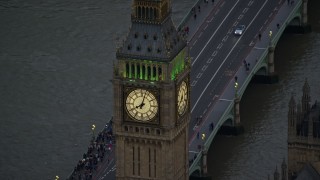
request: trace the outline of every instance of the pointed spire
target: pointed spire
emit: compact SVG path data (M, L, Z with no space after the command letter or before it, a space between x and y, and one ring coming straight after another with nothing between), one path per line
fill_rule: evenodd
M281 170L282 174L281 172L282 180L287 180L287 165L284 157L283 160L281 167L282 171Z
M289 106L288 119L288 127L293 128L291 127L295 127L297 115L296 114L296 103L293 95L293 93L289 102Z
M303 114L307 113L310 109L310 87L308 83L307 79L306 77L305 82L303 88L303 94L301 102L302 100L302 110Z
M302 109L301 104L302 103L298 102L297 107L297 114L296 112L297 116L297 124L300 125L302 124Z
M277 165L274 173L274 180L279 180L280 176L280 175L277 169Z

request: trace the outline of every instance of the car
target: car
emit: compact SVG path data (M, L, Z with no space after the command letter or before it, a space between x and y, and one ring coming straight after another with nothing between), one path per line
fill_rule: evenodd
M246 28L246 26L244 25L240 25L235 29L234 34L237 35L241 36L244 32Z

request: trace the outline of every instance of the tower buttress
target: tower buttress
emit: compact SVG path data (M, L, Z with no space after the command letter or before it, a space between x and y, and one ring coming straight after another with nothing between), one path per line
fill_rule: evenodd
M285 161L285 159L284 157L281 167L282 170L281 173L282 178L280 179L284 180L288 180L287 175L287 165Z
M309 142L313 140L313 129L314 119L312 117L308 117L308 140Z
M274 173L274 180L280 180L280 175L277 169L277 165Z
M302 107L300 102L298 102L297 107L297 111L296 120L297 118L296 125L296 129L297 133L296 131L296 136L300 136L301 134L302 118Z
M305 81L303 88L302 103L302 113L304 114L309 112L310 108L310 87L306 78Z
M296 121L297 117L296 107L296 103L292 94L289 104L288 119L288 132L289 140L295 136L296 134L296 123L297 125Z

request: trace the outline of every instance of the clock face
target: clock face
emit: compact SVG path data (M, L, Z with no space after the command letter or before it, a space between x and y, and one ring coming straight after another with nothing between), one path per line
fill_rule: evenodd
M143 89L135 89L130 92L126 98L126 107L127 111L131 118L132 118L138 121L151 121L156 115L158 111L158 102L156 98L150 91Z
M185 81L183 81L180 85L178 91L177 102L178 114L180 115L184 114L187 108L188 100L188 92L187 85Z

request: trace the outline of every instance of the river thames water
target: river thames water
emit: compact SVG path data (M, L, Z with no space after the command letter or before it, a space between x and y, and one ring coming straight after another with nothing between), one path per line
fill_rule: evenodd
M49 1L33 0L26 1L20 0L0 0L0 134L1 138L0 163L0 179L54 179L54 175L58 175L63 179L68 176L86 149L92 134L91 125L96 124L96 130L101 130L112 115L112 85L110 81L112 77L112 65L115 58L115 50L118 43L128 30L130 21L130 7L131 1L123 0L102 1L94 0L53 0ZM250 85L242 99L241 106L241 118L246 130L244 134L236 137L218 136L209 151L209 172L217 179L249 179L266 178L282 160L286 155L286 117L288 100L293 91L299 99L304 79L308 78L311 89L312 101L316 98L320 99L320 53L320 17L315 8L320 6L318 0L309 0L311 5L310 21L314 29L312 33L304 35L284 35L276 49L276 70L280 77L280 83L272 85ZM173 0L173 19L178 24L194 3L194 0Z

